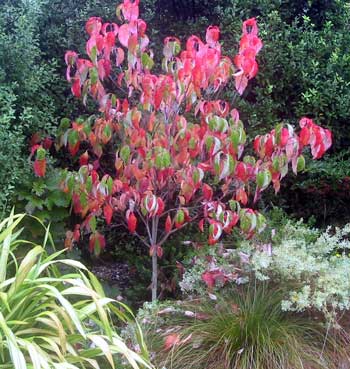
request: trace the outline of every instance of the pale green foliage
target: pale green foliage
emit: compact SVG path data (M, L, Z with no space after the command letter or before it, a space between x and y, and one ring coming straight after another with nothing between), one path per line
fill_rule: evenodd
M106 297L100 284L94 276L78 261L62 258L64 250L49 255L46 250L54 247L47 229L42 245L19 239L20 233L17 229L24 216L11 213L10 217L4 220L0 225L0 368L5 369L86 369L91 368L98 369L117 368L124 362L134 368L151 368L147 360L147 353L139 326L135 322L139 345L143 357L128 348L113 326L117 321L127 322L133 319L132 313L125 305Z
M334 230L330 228L323 232L318 229L308 227L300 221L296 222L289 221L279 229L271 240L271 252L267 238L263 242L256 238L248 241L242 241L237 249L214 254L213 248L210 262L205 258L197 258L193 266L186 271L180 284L182 291L189 295L202 295L206 293L206 287L201 277L203 272L218 268L226 274L235 270L240 270L234 282L239 284L247 282L252 276L261 281L269 280L278 285L288 285L292 286L282 303L283 310L302 311L306 309L314 309L325 312L350 309L350 224ZM214 292L222 288L218 283L214 288ZM229 283L225 288L230 289Z
M205 295L207 291L207 288L204 282L202 281L201 276L205 271L217 269L218 268L227 275L233 272L240 262L239 251L231 249L226 249L225 252L218 252L216 248L210 247L206 249L205 256L200 256L195 258L192 267L186 269L182 279L179 283L182 292L186 295L194 296L199 295ZM248 276L241 276L234 282L238 284L246 283L248 280ZM221 282L217 282L214 288L214 291L219 290L223 287Z
M201 295L205 294L206 287L201 281L200 277L202 273L204 273L207 268L208 263L201 259L196 262L194 266L186 270L181 281L179 283L181 290L184 294L190 295L194 294Z
M350 309L350 243L349 239L350 225L340 228L336 228L334 233L329 229L322 233L317 230L307 228L300 223L294 224L290 222L284 228L281 242L273 246L272 256L268 256L265 251L258 251L253 243L246 243L241 247L251 255L251 267L257 278L262 280L267 279L282 283L286 281L297 282L301 287L296 290L291 291L289 298L283 302L283 308L287 310L303 310L309 308L325 311L332 309Z

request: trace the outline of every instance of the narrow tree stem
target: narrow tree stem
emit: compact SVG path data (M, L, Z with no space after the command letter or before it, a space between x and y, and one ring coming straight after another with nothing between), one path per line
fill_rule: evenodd
M157 300L157 287L158 271L157 258L157 254L156 250L155 250L152 256L152 302Z
M158 222L159 220L158 216L152 217L151 243L151 247L154 246L153 248L152 261L152 301L156 301L157 299L157 285L158 275L157 254L157 242Z

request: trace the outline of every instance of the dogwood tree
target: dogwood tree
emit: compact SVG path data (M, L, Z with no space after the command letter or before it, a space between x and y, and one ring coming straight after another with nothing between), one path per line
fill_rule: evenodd
M90 18L85 25L89 38L86 45L86 58L73 51L66 52L67 77L74 95L85 103L89 97L97 102L98 114L83 121L63 122L64 133L60 139L60 144L66 146L79 163L79 171L67 171L62 185L63 191L71 193L74 212L83 219L72 232L67 233L66 246L70 247L84 234L90 234L90 251L99 252L105 245L104 236L98 231L97 220L103 218L107 225L121 223L147 247L152 258L152 300L157 299L157 259L162 257L164 245L170 235L192 222L197 222L202 232L206 224L210 245L218 242L224 233L229 233L237 225L248 237L264 228L264 216L247 206L251 194L254 202L271 183L278 192L281 180L291 168L295 174L304 168L305 162L302 154L304 147L310 146L314 159L320 158L331 145L331 134L306 117L300 120L301 133L297 134L291 125L279 124L269 133L254 139L255 157L244 154L247 137L238 112L230 103L219 98L221 92L232 78L237 92L242 95L248 83L258 72L256 57L263 45L258 35L258 27L255 18L245 20L237 55L222 55L219 39L220 31L217 26L208 26L204 40L192 35L183 46L177 37L165 37L161 68L155 63L146 32L147 25L139 16L139 0L125 0L117 8L118 23L105 23L98 17ZM45 150L38 144L35 168L37 175L44 175Z

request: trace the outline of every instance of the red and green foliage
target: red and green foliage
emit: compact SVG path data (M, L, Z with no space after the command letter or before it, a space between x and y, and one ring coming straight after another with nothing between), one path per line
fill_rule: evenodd
M227 102L217 97L233 77L237 92L241 95L249 82L258 72L256 56L262 47L255 18L243 22L243 33L237 55L222 56L219 40L220 30L215 26L208 27L204 41L196 36L189 37L183 49L177 37L165 37L162 66L163 72L151 73L155 63L146 32L147 25L139 16L139 1L124 0L117 8L117 16L122 24L104 23L97 17L90 18L85 25L89 38L86 44L87 59L72 51L66 52L67 77L74 95L85 103L89 95L97 102L99 111L98 118L73 122L60 139L61 146L66 146L72 156L77 158L80 168L77 172L68 171L62 187L63 191L71 193L74 212L82 217L74 232L68 232L67 246L78 240L82 232L90 234L90 250L98 251L105 246L104 236L97 231L97 218L104 218L107 225L121 223L147 246L153 258L152 298L156 298L157 258L162 256L164 243L170 235L190 222L197 221L201 230L208 224L209 244L215 244L224 233L229 233L237 225L248 236L263 229L265 221L262 215L247 206L252 193L255 203L262 192L272 183L277 193L282 178L286 175L290 165L295 174L304 168L305 162L302 152L305 146L310 146L314 158L319 159L331 145L331 135L329 131L318 126L310 119L304 118L300 120L301 133L297 134L292 126L280 124L268 134L254 138L254 149L258 159L243 153L247 138L237 110ZM39 148L35 168L37 175L46 174Z

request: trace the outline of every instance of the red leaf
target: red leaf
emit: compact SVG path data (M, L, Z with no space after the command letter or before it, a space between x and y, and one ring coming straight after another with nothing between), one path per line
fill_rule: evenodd
M260 148L260 142L261 138L262 137L258 136L254 139L254 146L253 144L255 152L259 154Z
M172 221L170 215L168 215L166 219L165 225L165 229L166 233L169 233L171 231L172 227Z
M219 27L215 26L210 26L207 28L206 35L206 42L209 44L214 44L219 40L220 32Z
M80 166L83 166L88 164L88 162L89 156L87 151L86 151L80 156L79 161Z
M244 74L242 70L241 73L235 75L235 85L237 92L241 95L242 95L248 84L248 79Z
M80 146L80 141L78 141L73 145L68 144L68 148L71 155L74 156L76 155L79 150Z
M104 60L102 59L98 61L98 75L100 80L104 80L104 78L105 78L107 74L105 70L104 64Z
M116 50L116 66L120 66L124 60L125 54L123 49L119 47ZM119 76L123 77L123 75L121 72ZM119 85L121 84L119 80Z
M71 88L71 90L74 96L78 97L78 99L81 95L81 91L80 82L79 78L75 78Z
M74 241L78 242L80 238L80 224L77 224L75 227L73 234L73 237Z
M80 203L80 196L78 194L74 193L73 192L72 199L74 211L76 214L80 214L82 211L82 207Z
M99 246L103 249L105 248L105 239L103 235L97 232L98 242L99 242Z
M138 19L137 22L138 32L141 38L142 37L143 37L146 31L147 27L147 26L146 22L141 19Z
M211 187L207 184L204 183L202 187L202 190L204 198L209 201L211 200L213 195L213 191Z
M47 150L49 150L51 147L53 142L51 138L47 137L43 140L42 144L43 148Z
M199 222L199 228L201 232L204 232L204 219L201 219Z
M135 233L137 225L137 218L135 216L133 212L129 212L127 216L127 220L128 228L131 233Z
M115 36L114 32L108 32L106 36L106 43L111 49L115 44Z
M134 0L133 2L129 0L124 0L124 2L121 6L121 9L124 17L127 21L131 22L136 21L139 15L139 10L138 3L139 5L139 0Z
M243 22L243 24L242 31L244 35L252 35L257 36L258 32L258 30L257 23L255 18L251 18Z
M43 147L39 144L35 144L35 145L31 147L31 156L33 156L36 151L40 148Z
M130 35L129 26L128 24L124 24L119 28L118 37L120 42L124 47L128 47L128 43Z
M207 271L203 273L201 277L202 279L211 290L215 285L215 279L213 273L209 271Z
M163 213L165 206L163 200L161 198L157 198L157 202L158 206L157 215L161 215Z
M240 202L244 205L246 205L248 201L248 197L246 192L243 188L239 188L236 192L236 200Z
M31 148L41 146L39 145L41 141L41 137L40 133L37 132L33 134L30 140L30 146ZM32 151L32 156L35 151L35 149L33 153Z
M265 156L271 157L272 154L274 150L274 148L272 136L270 136L267 140L265 144Z
M216 270L207 271L202 274L202 279L206 284L210 290L215 286L216 282L216 281L220 281L221 283L225 283L228 279L222 271L218 269L214 269Z
M239 162L236 167L235 174L237 178L244 182L246 182L248 178L247 169L246 165L242 162Z
M289 132L287 128L282 128L281 132L280 145L282 147L283 147L287 144L289 137Z
M102 22L101 18L97 17L90 17L88 21L86 22L85 27L86 31L89 35L98 34L100 31L102 27Z
M79 55L75 52L71 51L67 51L65 54L65 61L66 65L73 65L75 62L78 56Z
M157 245L152 245L150 248L149 253L151 257L152 257L155 251L156 251Z
M35 174L39 177L44 177L46 172L46 159L44 159L40 160L36 159L33 166L34 166L34 170Z
M210 231L209 238L209 244L212 245L216 243L220 239L222 232L222 226L219 222L213 221L209 228L209 233Z
M310 140L310 132L308 128L307 127L303 127L301 130L300 135L300 142L305 146L309 144Z
M111 222L113 214L113 209L110 204L106 204L103 209L105 220L106 218L106 223L109 225Z
M157 254L158 258L162 258L163 254L163 248L159 246L157 248Z
M165 338L164 346L165 350L169 350L180 343L180 335L176 333L173 333L169 335Z

